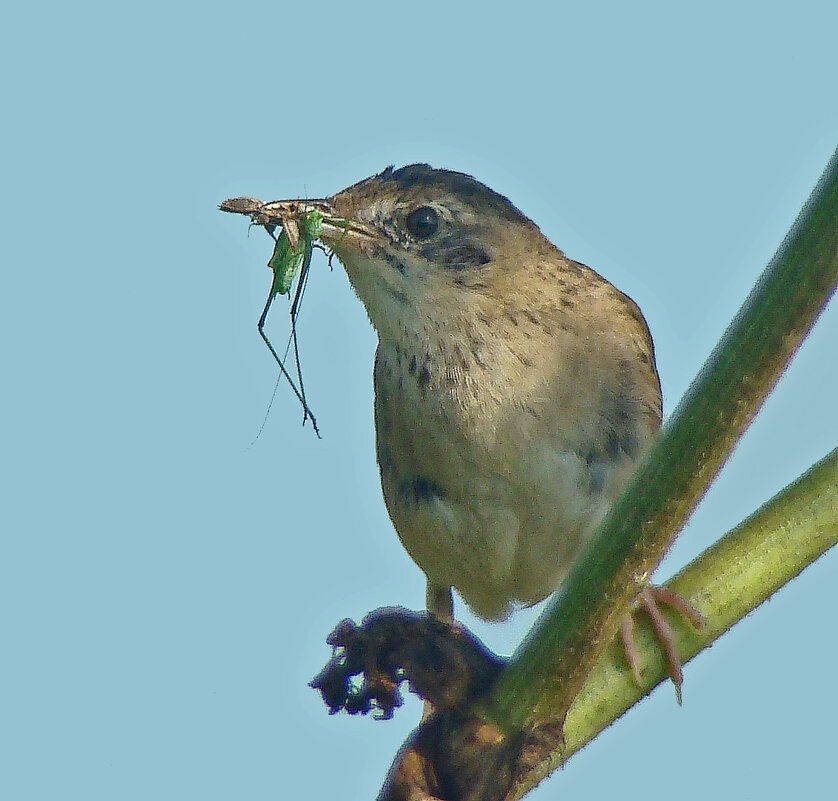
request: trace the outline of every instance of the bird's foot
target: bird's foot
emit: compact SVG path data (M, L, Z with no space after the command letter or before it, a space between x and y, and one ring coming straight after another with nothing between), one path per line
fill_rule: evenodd
M647 585L641 593L636 603L636 609L624 618L620 628L620 634L626 657L636 682L641 685L641 672L639 655L634 636L634 624L633 615L639 608L647 613L659 643L664 649L669 676L675 688L677 700L680 706L682 698L683 671L672 629L659 607L666 606L674 610L686 618L698 629L704 628L705 622L701 615L682 597L666 587Z

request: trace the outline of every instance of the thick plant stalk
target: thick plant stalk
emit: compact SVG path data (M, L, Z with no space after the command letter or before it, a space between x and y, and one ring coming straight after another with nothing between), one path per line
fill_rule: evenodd
M707 627L699 632L677 615L669 616L683 661L691 659L838 542L838 453L836 449L730 532L666 584L691 603L705 618ZM645 669L643 685L639 688L624 665L624 660L616 641L592 670L568 712L564 730L564 748L536 767L507 797L507 801L519 798L596 736L666 677L665 665L658 645L648 626L637 631L639 649Z
M573 568L565 584L484 703L482 713L503 730L525 729L546 721L564 721L588 674L616 633L619 623L767 397L833 292L838 278L838 154L834 154L815 190L777 252L619 500Z

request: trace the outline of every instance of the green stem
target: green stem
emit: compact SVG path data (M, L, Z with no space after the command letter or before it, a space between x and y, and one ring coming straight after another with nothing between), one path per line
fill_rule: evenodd
M703 615L707 624L705 629L697 631L678 615L669 615L679 652L685 662L709 646L732 626L770 597L838 541L838 448L831 453L698 557L667 584ZM534 769L506 800L518 798L584 746L666 678L666 667L651 627L638 620L637 641L641 660L645 667L642 687L634 682L617 642L612 645L587 677L566 718L564 748Z
M834 290L838 275L838 157L836 153L785 240L679 405L625 491L571 571L565 583L485 703L485 715L505 729L530 726L546 720L564 720L573 701L637 595L778 380Z

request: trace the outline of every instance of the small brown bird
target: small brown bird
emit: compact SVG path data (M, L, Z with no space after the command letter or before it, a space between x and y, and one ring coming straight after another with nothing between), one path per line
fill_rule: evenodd
M324 216L319 238L338 255L379 336L374 372L377 454L386 506L403 545L427 576L427 610L445 621L453 618L452 587L482 619L501 620L517 607L533 605L553 592L612 503L661 424L661 393L650 332L637 305L593 270L567 257L509 200L466 174L416 164L397 169L389 168L322 201L284 201L267 205L293 215L312 207ZM655 597L694 617L678 598L650 587L641 598L668 649L671 677L680 688L680 665ZM630 636L624 636L633 671L639 671Z

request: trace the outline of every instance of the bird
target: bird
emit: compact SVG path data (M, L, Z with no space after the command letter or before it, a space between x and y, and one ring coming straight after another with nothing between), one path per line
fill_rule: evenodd
M378 336L374 367L376 452L385 504L399 539L427 579L426 604L428 612L442 621L453 622L453 589L480 619L503 620L517 609L537 604L555 591L655 437L661 425L662 395L650 330L637 304L595 271L565 255L506 197L465 173L415 163L397 169L392 166L321 201L279 201L269 205L291 217L312 208L324 217L319 238L339 259ZM673 593L649 585L639 597L667 651L670 672L680 701L681 667L658 603L673 606L700 626L698 616ZM629 664L637 679L640 671L628 617L621 630Z

